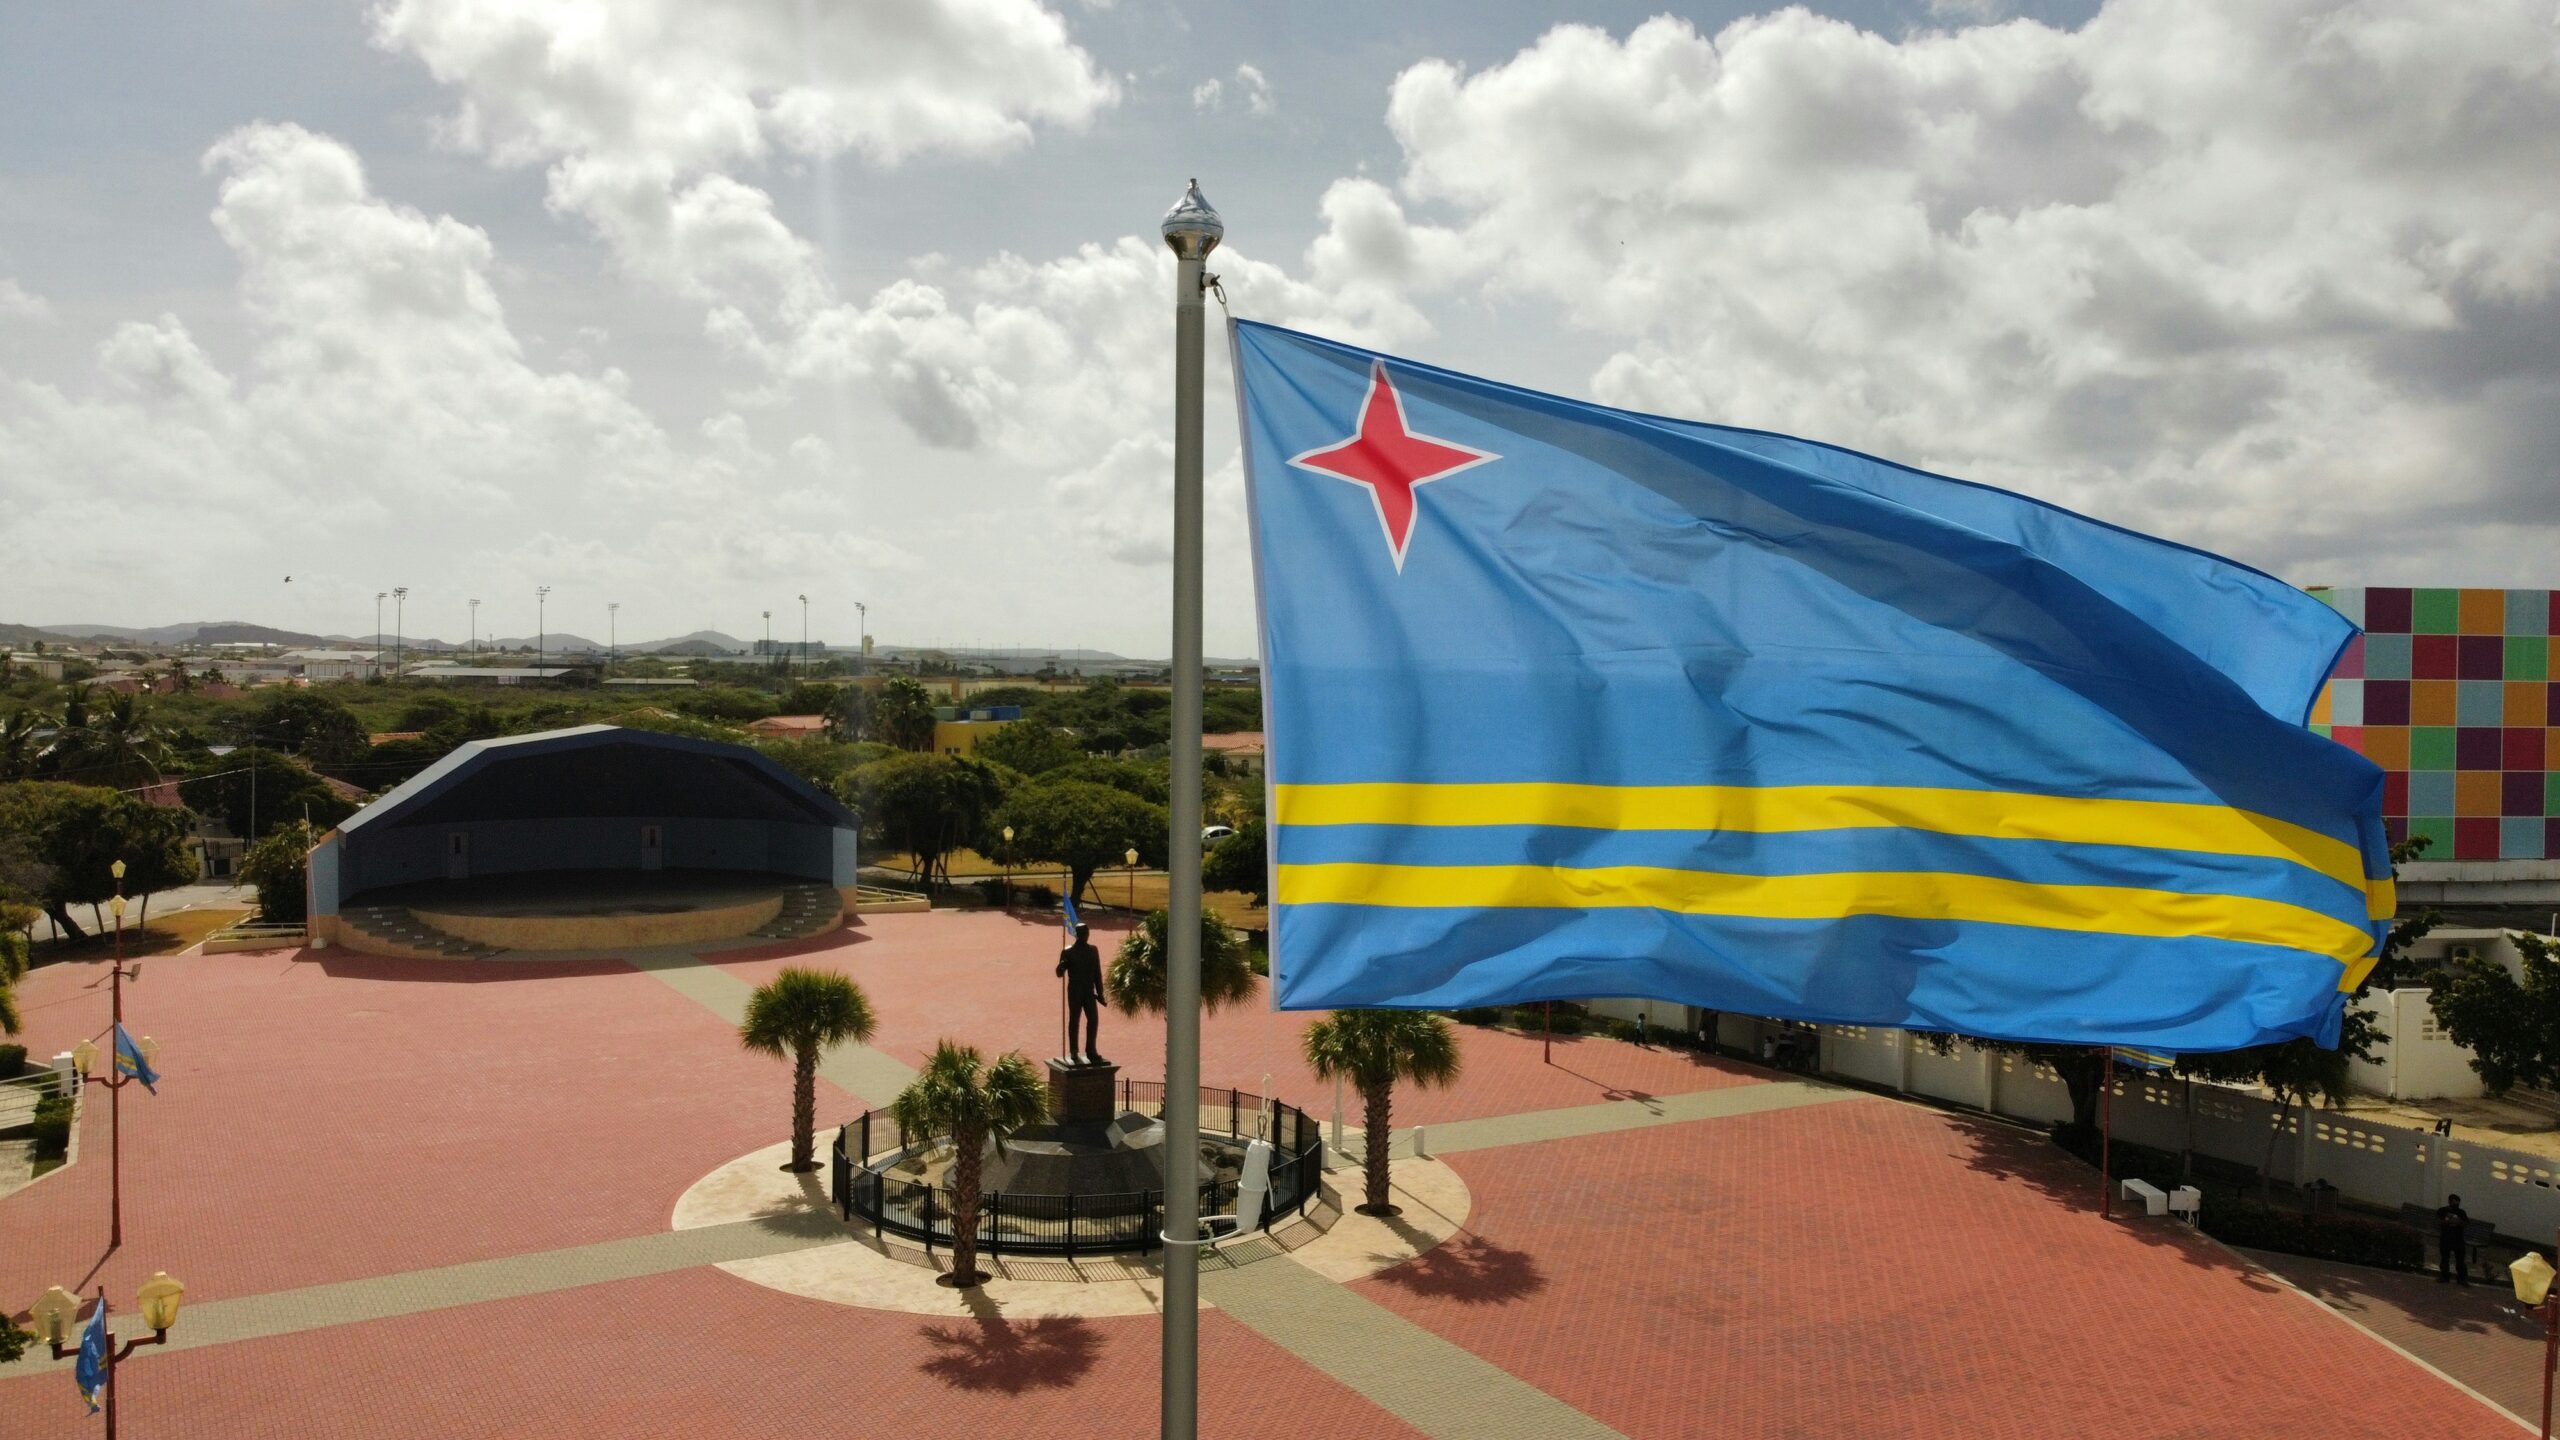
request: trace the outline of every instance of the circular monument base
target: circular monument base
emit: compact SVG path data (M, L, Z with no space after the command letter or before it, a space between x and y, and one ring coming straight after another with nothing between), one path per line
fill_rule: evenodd
M781 1233L842 1236L840 1240L717 1265L730 1275L784 1293L853 1307L958 1319L980 1315L992 1303L1009 1320L1147 1315L1161 1311L1160 1269L1155 1255L1023 1256L980 1253L977 1266L992 1277L979 1287L960 1291L937 1283L949 1267L949 1252L940 1246L930 1255L909 1240L874 1236L868 1224L841 1222L826 1193L826 1171L793 1175L777 1168L789 1159L788 1141L737 1158L693 1184L674 1206L671 1229L684 1230L755 1220ZM1203 1253L1202 1272L1267 1263L1298 1263L1339 1284L1359 1280L1424 1255L1460 1232L1471 1210L1472 1196L1455 1170L1436 1160L1395 1159L1390 1170L1400 1213L1392 1223L1348 1213L1362 1185L1360 1168L1348 1162L1328 1175L1319 1200L1268 1233Z

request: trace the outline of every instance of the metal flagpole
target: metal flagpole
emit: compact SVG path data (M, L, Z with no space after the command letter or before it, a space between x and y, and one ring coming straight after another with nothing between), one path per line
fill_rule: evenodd
M2102 1218L2111 1218L2113 1187L2111 1174L2112 1093L2114 1086L2114 1048L2110 1045L2103 1050L2101 1085L2102 1124L2100 1173L2102 1206Z
M1223 236L1223 224L1194 181L1161 223L1161 233L1177 256L1174 553L1170 805L1166 1076L1163 1114L1166 1164L1160 1419L1162 1440L1193 1440L1196 1435L1198 1362L1198 1103L1200 1010L1202 687L1202 460L1205 260Z

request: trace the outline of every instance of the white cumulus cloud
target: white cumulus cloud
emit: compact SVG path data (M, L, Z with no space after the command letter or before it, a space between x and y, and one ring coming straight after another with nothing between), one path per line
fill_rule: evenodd
M2042 495L2314 577L2391 574L2521 582L2544 569L2559 517L2549 459L2560 436L2560 186L2560 18L2545 0L2464 0L2428 14L2334 0L2112 0L2077 31L2020 21L1891 39L1797 9L1741 20L1712 37L1665 17L1620 36L1563 26L1479 73L1429 60L1399 76L1387 112L1406 162L1397 186L1338 181L1312 258L1331 285L1534 302L1613 347L1591 386L1614 403L1805 433Z

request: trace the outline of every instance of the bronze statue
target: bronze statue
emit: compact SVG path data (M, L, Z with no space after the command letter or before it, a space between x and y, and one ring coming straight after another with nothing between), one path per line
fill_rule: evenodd
M1055 973L1066 978L1068 1017L1067 1027L1068 1059L1080 1064L1100 1064L1105 1062L1098 1050L1098 1019L1103 990L1101 962L1097 948L1090 943L1088 927L1080 922L1074 929L1075 942L1062 951ZM1079 1048L1074 1040L1078 1020L1083 1024L1084 1043Z

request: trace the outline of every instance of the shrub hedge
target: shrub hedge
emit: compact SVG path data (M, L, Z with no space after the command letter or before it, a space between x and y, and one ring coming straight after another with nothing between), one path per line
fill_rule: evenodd
M0 1078L14 1077L24 1071L27 1052L26 1046L16 1044L0 1044Z
M64 1158L67 1151L74 1101L68 1096L50 1096L36 1103L32 1124L34 1158L40 1160Z

